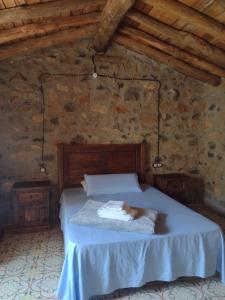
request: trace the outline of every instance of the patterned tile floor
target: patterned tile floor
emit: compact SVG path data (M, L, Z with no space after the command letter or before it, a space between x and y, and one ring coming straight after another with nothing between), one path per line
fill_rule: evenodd
M12 235L7 235L0 244L0 300L55 300L55 294L64 257L63 250L63 241L61 233L57 227L46 232L24 234ZM149 284L140 289L131 289L121 290L107 296L99 297L92 297L96 299L143 300L225 300L225 287L220 283L219 276L204 280L198 279L180 279L171 283L158 283Z
M43 232L25 234L7 235L0 244L0 300L18 300L55 299L55 292L59 278L63 261L63 242L61 234L58 228L56 228L49 231Z

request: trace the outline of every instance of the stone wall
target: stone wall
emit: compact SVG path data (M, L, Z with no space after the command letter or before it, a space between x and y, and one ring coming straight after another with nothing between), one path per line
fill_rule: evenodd
M201 96L202 107L200 119L199 134L199 166L198 168L201 175L204 179L205 185L205 201L212 206L225 212L225 136L225 82L223 79L223 83L217 88L213 88L208 86L206 88L202 89Z
M213 94L215 89L179 74L172 70L151 60L114 45L107 54L107 58L96 57L97 72L103 75L120 77L120 79L98 77L95 81L89 76L81 76L81 74L91 74L93 70L89 41L83 41L79 43L55 47L1 62L0 69L0 109L1 113L0 122L0 179L1 189L0 212L0 222L11 223L11 188L14 181L48 179L53 182L55 192L57 181L57 171L56 151L58 142L97 143L135 143L146 141L150 146L150 155L148 159L149 181L153 172L183 172L198 174L199 166L199 152L201 156L201 175L205 175L204 164L208 159L206 154L208 145L205 138L201 138L200 129L204 122L204 112L207 108L203 95L203 91L207 96L209 89ZM151 165L156 154L157 130L157 99L159 84L159 80L161 84L161 104L160 108L161 116L161 155L163 159L163 168L156 171L152 169ZM45 147L44 157L47 170L46 174L40 173L42 132L42 121L43 99L41 91L40 77L42 73L62 74L58 76L47 75L42 76L45 105ZM53 216L56 209L56 195L52 204ZM220 88L218 93L222 107L223 93ZM207 103L213 104L214 100L208 97ZM121 78L139 79L126 81ZM222 162L216 159L217 164Z

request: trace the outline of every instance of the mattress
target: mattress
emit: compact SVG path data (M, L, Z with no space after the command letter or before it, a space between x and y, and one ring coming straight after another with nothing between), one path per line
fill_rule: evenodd
M182 276L196 276L204 278L214 275L216 271L220 271L222 283L225 283L224 241L222 233L218 225L172 199L151 186L144 186L144 193L135 193L97 196L87 197L82 188L64 190L60 201L61 205L60 212L61 228L64 235L65 258L57 291L57 299L68 300L88 300L91 296L107 294L119 288L139 287L148 282L159 280L164 281L171 281ZM151 235L102 229L89 226L76 225L70 222L71 217L81 208L88 199L105 202L111 200L127 201L131 206L155 209L159 211L159 216L156 226L156 234Z

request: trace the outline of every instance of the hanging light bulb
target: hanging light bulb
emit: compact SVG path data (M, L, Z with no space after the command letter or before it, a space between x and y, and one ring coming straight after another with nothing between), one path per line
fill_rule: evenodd
M95 55L92 55L92 61L94 70L92 74L92 76L95 80L98 76L96 68L95 59Z

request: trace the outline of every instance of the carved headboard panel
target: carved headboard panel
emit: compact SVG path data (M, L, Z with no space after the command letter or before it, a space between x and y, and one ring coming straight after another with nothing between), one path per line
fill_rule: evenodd
M137 173L141 183L144 183L145 179L145 144L68 144L70 145L62 144L58 144L58 169L59 189L61 194L62 189L80 186L80 182L83 178L83 174L99 174L122 173Z

